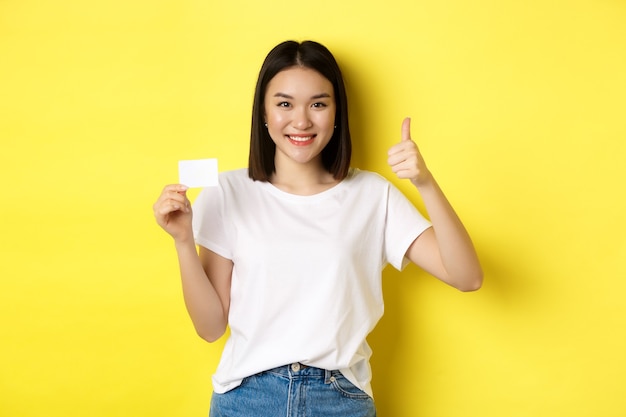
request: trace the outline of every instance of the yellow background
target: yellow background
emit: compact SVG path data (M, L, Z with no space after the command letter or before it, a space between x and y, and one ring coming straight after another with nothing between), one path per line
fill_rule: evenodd
M626 416L626 302L626 201L624 194L626 143L626 4L623 0L433 1L388 0L383 2L320 0L313 2L154 0L61 1L0 0L0 165L2 180L0 215L0 416L206 416L211 379L223 342L209 345L195 335L183 306L172 241L153 222L151 206L165 183L177 182L177 160L217 156L222 170L246 166L252 93L262 59L272 46L285 39L320 40L335 53L346 76L355 146L354 165L376 171L391 179L420 206L419 198L409 185L396 181L386 165L386 150L400 138L401 119L413 116L412 132L428 163L473 236L487 275L482 291L462 295L412 267L401 273L385 270L386 315L370 339L373 346L374 387L380 416L478 417Z

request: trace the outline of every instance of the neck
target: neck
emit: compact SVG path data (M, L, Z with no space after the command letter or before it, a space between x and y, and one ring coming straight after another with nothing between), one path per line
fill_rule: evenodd
M281 164L276 161L275 171L270 180L273 185L286 192L299 195L311 195L319 193L332 187L339 182L334 178L332 174L325 170L321 163L317 164L297 164L283 163Z

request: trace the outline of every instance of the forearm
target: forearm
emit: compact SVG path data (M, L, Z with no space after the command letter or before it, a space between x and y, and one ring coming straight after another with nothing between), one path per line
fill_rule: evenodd
M185 242L176 242L176 248L178 256L184 300L188 313L197 332L202 338L210 342L214 341L223 335L227 325L227 317L222 303L217 292L203 268L194 241L190 240Z
M444 280L455 287L465 291L478 289L482 284L483 272L477 255L470 237L461 221L434 178L430 175L429 181L416 185L424 203L432 224L443 268L445 272Z

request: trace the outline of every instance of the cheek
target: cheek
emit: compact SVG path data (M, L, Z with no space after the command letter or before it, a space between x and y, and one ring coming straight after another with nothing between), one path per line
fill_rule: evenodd
M334 112L330 112L326 113L319 113L319 114L315 121L318 126L323 126L327 128L330 127L328 126L333 127L335 119Z
M282 132L284 128L285 124L284 116L277 112L268 112L266 115L266 122L268 125L267 129L269 134L273 141L277 141L277 138L282 137Z
M284 123L285 122L285 118L283 114L280 113L282 112L273 112L271 111L266 113L266 116L267 122L273 125L280 125Z

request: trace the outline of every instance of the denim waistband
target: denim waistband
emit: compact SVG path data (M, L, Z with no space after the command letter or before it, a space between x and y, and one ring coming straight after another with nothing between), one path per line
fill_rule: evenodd
M220 394L214 393L211 400L210 417L224 416L237 417L262 416L275 416L279 414L284 417L311 416L375 417L376 411L372 398L342 376L338 370L333 371L307 366L296 362L267 370L248 377L236 388Z
M328 383L334 379L332 378L342 374L337 370L327 370L315 367L304 365L298 362L296 362L288 365L285 365L270 369L264 372L275 374L287 378L301 378L305 377L316 378L322 378Z

